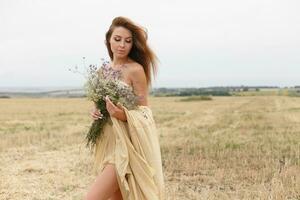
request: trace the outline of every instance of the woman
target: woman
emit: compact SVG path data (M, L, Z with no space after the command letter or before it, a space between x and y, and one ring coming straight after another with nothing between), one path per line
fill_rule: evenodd
M118 17L113 20L109 29L106 34L106 44L111 61L108 66L113 71L120 71L122 75L119 82L132 88L135 94L139 96L139 103L138 109L130 110L121 105L114 105L108 97L106 99L106 107L110 115L112 121L112 125L107 123L104 128L104 132L97 142L95 149L95 161L96 171L98 174L87 195L85 200L122 200L120 199L128 200L159 200L164 199L164 182L162 169L161 156L157 130L153 119L152 112L148 105L148 89L151 84L151 70L156 74L156 58L154 54L147 44L147 33L140 27L127 18L123 17ZM101 118L101 111L95 109L91 113L94 120Z

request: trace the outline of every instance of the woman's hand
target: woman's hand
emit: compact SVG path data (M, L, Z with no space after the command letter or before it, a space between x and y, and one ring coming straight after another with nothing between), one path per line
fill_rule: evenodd
M94 106L90 113L92 118L95 120L102 119L103 114L101 112L99 109L98 110L95 104L94 105Z
M112 116L122 121L127 121L126 115L124 111L121 106L122 105L114 105L112 101L110 100L108 96L105 97L106 104L106 108L110 115L111 116Z

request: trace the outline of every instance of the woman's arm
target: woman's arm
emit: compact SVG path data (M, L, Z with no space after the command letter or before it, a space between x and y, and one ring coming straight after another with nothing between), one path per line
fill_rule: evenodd
M141 105L147 106L148 104L148 88L146 76L143 67L139 64L135 64L135 65L132 69L130 74L131 74L130 78L133 86L134 92L139 98L138 104Z
M117 105L116 105L110 100L108 96L107 95L105 99L106 101L106 108L110 115L122 121L127 121L126 115L124 110L123 110L121 106Z
M119 108L116 112L114 116L115 117L120 120L126 122L127 120L127 118L125 112L122 108Z

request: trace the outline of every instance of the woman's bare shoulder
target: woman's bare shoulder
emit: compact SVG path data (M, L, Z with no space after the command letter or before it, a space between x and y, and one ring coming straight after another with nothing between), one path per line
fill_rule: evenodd
M127 72L131 81L131 82L137 78L141 78L142 76L142 79L145 75L144 69L142 65L136 62L132 62L127 65Z
M133 63L130 63L128 68L131 72L135 73L133 72L140 72L144 70L142 65L136 62L131 62Z

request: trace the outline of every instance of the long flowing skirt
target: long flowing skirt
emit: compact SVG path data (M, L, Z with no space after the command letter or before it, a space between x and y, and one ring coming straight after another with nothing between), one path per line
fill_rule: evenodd
M132 110L127 110L126 107L123 107L127 117L127 122L124 122L113 117L111 117L111 124L107 123L104 128L103 135L100 136L95 147L95 156L94 169L96 173L100 174L108 163L116 165L115 166L119 186L124 200L163 200L165 195L164 186L164 180L162 167L161 154L159 142L159 136L150 107L146 106L139 106L138 109Z

